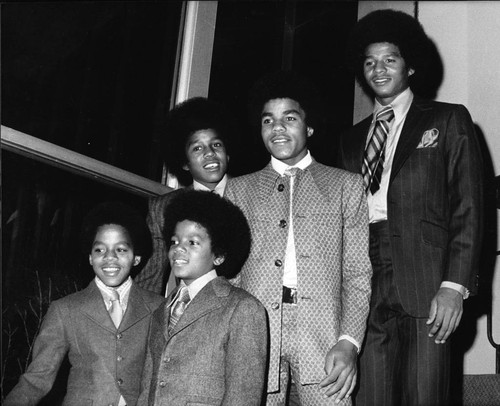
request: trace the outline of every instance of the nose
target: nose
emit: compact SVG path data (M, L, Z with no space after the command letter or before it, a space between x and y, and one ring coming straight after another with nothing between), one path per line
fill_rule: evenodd
M205 154L203 155L207 156L211 156L215 155L215 152L212 146L207 146L209 147L205 148Z
M273 131L278 132L284 131L285 128L281 120L275 120L273 124Z
M172 246L172 250L174 253L177 252L185 252L186 250L186 249L183 244L180 243Z
M113 250L109 250L105 252L104 258L109 260L116 259L117 257L116 252Z
M385 71L386 67L384 62L382 61L376 61L375 64L375 69L373 69L377 72Z

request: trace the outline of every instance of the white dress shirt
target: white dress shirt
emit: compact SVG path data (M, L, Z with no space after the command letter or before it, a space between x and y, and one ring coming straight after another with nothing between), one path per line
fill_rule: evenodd
M218 195L222 197L227 183L228 178L226 173L224 176L219 182L214 189L214 192L218 194ZM207 191L211 192L212 190L207 187L193 179L193 189L196 190Z

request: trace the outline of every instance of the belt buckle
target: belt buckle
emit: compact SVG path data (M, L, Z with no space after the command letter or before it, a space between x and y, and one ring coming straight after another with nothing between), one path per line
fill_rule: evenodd
M282 302L285 303L296 304L297 302L297 289L295 288L291 288L284 286L283 287L283 293Z

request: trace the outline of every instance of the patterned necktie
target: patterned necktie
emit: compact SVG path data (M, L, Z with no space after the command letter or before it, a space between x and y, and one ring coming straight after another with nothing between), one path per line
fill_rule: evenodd
M394 117L394 112L390 104L378 112L376 116L376 121L372 136L365 150L362 169L362 173L366 187L366 192L367 194L369 189L373 195L379 190L383 169L385 154L385 146L390 124Z
M123 309L120 303L120 300L118 292L114 289L111 289L111 306L109 310L109 313L116 327L118 328L121 322L123 315Z
M187 286L183 286L180 290L180 292L177 298L173 307L169 322L168 329L169 334L177 323L181 317L184 312L185 308L187 304L190 300L189 292Z

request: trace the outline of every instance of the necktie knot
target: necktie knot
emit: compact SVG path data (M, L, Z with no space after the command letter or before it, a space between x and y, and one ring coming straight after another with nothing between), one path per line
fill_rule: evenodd
M394 111L392 107L393 106L388 105L379 111L376 115L376 120L378 121L382 121L391 122L394 117Z
M291 177L295 177L300 169L296 167L289 167L291 168L287 168L284 173L285 175L286 176Z

